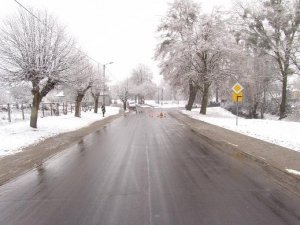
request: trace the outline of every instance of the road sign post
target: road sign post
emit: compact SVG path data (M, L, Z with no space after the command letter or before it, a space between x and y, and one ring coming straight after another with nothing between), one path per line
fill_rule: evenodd
M236 101L236 126L238 126L238 101Z
M242 97L242 96L237 95L236 98L237 98L236 101L236 126L238 126L238 120L239 112L238 105L239 107L239 102L243 100L238 100L243 98Z
M238 126L238 118L239 112L238 105L239 107L239 102L242 102L243 100L243 91L242 93L243 87L238 83L236 83L232 88L233 92L232 93L232 101L236 103L236 126Z

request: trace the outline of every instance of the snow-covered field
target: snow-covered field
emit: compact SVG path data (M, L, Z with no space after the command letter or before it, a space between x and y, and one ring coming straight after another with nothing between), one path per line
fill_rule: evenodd
M146 100L145 103L146 104L153 107L158 108L174 108L185 107L186 103L186 101L175 101L177 102L171 101L165 101L161 102L163 103L157 104L155 100Z
M0 126L0 156L12 154L22 150L23 148L32 144L35 144L47 138L63 133L71 131L87 126L96 121L104 119L103 118L101 113L96 114L91 111L86 112L82 112L81 118L77 118L72 114L65 115L59 116L54 116L42 118L38 118L38 128L34 129L29 127L29 121L20 121ZM120 109L119 107L106 107L106 113L105 117L112 115L118 114ZM100 108L98 112L101 112Z
M16 122L23 121L22 114L20 110L16 111L18 110L12 110L11 117L11 119L12 123ZM0 114L0 126L4 125L9 124L8 119L8 113L6 112L1 111ZM25 120L30 118L30 112L28 109L24 114Z
M300 122L281 121L265 119L266 120L256 119L249 119L239 118L238 125L236 127L236 116L222 108L218 107L211 108L207 108L207 115L203 115L199 114L200 109L194 109L190 112L191 111L182 110L183 113L188 115L193 118L199 120L212 124L256 138L272 143L288 148L295 150L300 152Z

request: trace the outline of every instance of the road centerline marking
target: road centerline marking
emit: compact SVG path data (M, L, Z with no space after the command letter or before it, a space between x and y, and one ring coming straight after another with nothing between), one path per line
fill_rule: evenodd
M146 144L146 151L147 167L147 173L148 189L148 201L149 217L149 223L150 225L154 224L152 222L152 212L151 195L151 189L150 172L150 168L149 151L148 144Z

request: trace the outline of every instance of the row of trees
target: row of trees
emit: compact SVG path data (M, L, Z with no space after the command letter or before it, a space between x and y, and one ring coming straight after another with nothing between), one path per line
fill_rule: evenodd
M27 87L30 85L32 97L32 104L30 122L30 127L37 128L38 110L41 102L46 95L52 90L58 86L63 86L76 92L76 107L75 116L80 117L80 109L81 102L87 90L91 89L96 103L98 103L102 81L100 72L92 64L86 54L77 47L74 39L66 33L66 28L59 24L57 20L46 12L31 9L32 14L25 11L20 11L15 15L5 20L0 29L0 81L14 88Z
M137 102L143 104L146 98L151 99L153 99L157 91L157 87L155 83L153 83L152 78L153 80L153 75L150 69L146 66L142 64L138 64L136 68L134 68L129 78L125 80L120 82L114 86L112 88L112 93L122 101L124 110L126 110L127 104L128 99L134 99L136 103Z
M155 57L160 62L159 66L164 77L172 86L189 91L189 98L187 109L190 110L199 91L201 95L201 108L200 113L205 114L210 93L215 93L217 101L220 93L226 92L237 81L244 84L254 115L259 105L263 114L266 103L266 92L272 89L272 91L278 88L278 84L281 84L280 100L278 113L281 119L286 116L288 76L299 73L299 66L300 0L254 0L249 3L239 2L232 11L228 12L213 10L211 14L206 14L201 11L200 5L192 0L174 0L158 28L160 38Z

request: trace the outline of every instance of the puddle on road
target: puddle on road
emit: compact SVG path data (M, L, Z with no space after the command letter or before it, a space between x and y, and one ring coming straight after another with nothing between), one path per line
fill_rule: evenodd
M230 156L234 157L236 159L240 160L244 160L245 159L245 155L240 152L232 152L234 153L230 153Z

